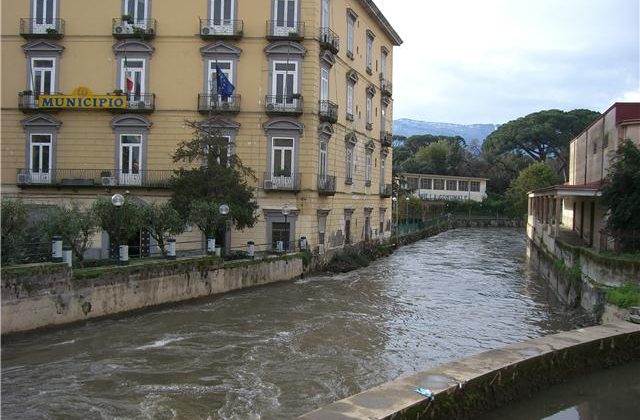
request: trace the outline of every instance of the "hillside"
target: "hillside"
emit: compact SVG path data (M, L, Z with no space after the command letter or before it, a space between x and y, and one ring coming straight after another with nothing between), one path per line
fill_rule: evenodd
M454 136L460 136L464 138L466 142L477 140L481 143L485 140L487 136L497 129L499 126L495 124L477 124L465 125L448 123L434 122L429 122L407 119L394 120L394 135L399 135L407 137L414 135L424 134Z

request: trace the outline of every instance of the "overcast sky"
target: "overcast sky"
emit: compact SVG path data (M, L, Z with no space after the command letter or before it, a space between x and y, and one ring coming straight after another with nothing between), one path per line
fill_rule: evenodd
M538 110L556 108L566 110L585 108L603 112L615 101L640 101L640 0L374 0L403 39L403 45L394 49L394 119L407 118L436 122L465 123L503 123Z

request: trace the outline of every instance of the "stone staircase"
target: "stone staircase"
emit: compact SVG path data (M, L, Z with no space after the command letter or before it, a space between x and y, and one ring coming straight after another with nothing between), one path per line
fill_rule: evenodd
M636 306L634 307L630 307L629 310L630 311L628 320L633 323L638 324L640 324L640 306Z

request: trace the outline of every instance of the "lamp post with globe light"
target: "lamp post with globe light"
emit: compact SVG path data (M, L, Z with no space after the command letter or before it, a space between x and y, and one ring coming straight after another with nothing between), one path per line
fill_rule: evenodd
M289 242L291 234L290 235L289 227L287 221L288 216L290 213L290 209L289 204L285 203L282 208L282 213L284 217L284 222L287 227L287 231L288 235L287 239L283 244L285 248L284 249L288 251L289 247Z
M229 238L227 238L227 235L229 231L229 220L227 216L228 216L230 212L230 208L228 204L227 204L222 203L219 207L219 213L223 216L225 223L224 239L225 249L225 253L227 253L230 249Z
M117 256L120 262L124 261L123 260L123 251L121 241L121 225L121 217L120 212L125 200L124 196L120 194L114 194L111 198L111 204L115 207L116 211L115 218L115 237L114 239L117 252ZM128 261L128 254L127 259Z

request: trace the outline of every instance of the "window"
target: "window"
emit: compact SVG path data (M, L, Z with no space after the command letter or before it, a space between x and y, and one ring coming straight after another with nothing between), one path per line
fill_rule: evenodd
M381 153L380 162L381 162L380 167L380 185L383 186L385 185L385 175L386 159L386 155L382 154Z
M144 100L144 95L146 91L146 86L145 59L128 59L124 58L121 62L122 67L121 72L120 88L125 92L128 97L129 105L138 103Z
M475 181L471 181L470 184L470 190L474 192L479 192L480 190L480 182Z
M219 32L217 33L234 33L233 30L234 4L235 0L211 0L210 9L210 18L211 22ZM220 30L225 29L227 30Z
M215 103L220 103L232 101L231 97L223 97L222 95L218 95L217 74L216 66L218 66L222 72L228 79L229 81L233 81L233 61L229 61L225 60L223 61L209 60L208 67L207 84L211 101Z
M434 179L433 182L433 189L436 190L444 190L444 180L442 179Z
M325 242L326 224L328 213L330 211L322 210L318 210L318 244L323 246Z
M348 80L347 85L347 105L346 109L347 117L348 120L353 120L354 117L353 106L354 84Z
M421 182L421 189L428 189L428 190L432 189L432 179L424 178L422 178L420 182Z
M328 151L328 145L326 141L320 141L319 162L319 174L321 181L326 180L327 173Z
M356 17L354 13L348 12L347 17L347 53L346 53L348 57L353 59L354 44L355 26Z
M381 53L381 65L380 69L381 73L381 77L386 80L386 71L388 54L386 50L383 49Z
M290 223L277 222L273 222L271 226L272 226L272 234L271 232L272 240L272 245L274 250L279 250L278 246L278 242L282 242L282 250L289 250L290 238Z
M32 29L34 33L47 33L47 29L56 29L55 19L57 15L57 0L33 0L32 11L34 20Z
M411 190L417 190L419 187L419 182L418 178L408 178L407 181L408 188Z
M321 68L320 81L321 81L320 86L320 100L323 101L328 101L329 99L329 70L325 67Z
M469 189L469 182L467 181L458 181L458 190L461 191L468 191Z
M596 154L597 152L597 139L593 141L593 154Z
M55 82L55 58L32 58L31 61L32 74L31 85L31 90L35 93L44 94L55 93L56 89Z
M294 138L278 138L274 137L272 145L272 164L271 171L272 179L279 178L290 178L292 177L294 149Z
M365 179L366 185L371 185L372 173L372 150L368 149L366 150L365 159Z
M367 124L366 128L369 130L373 129L372 128L372 97L368 94L367 93L366 102L366 124Z
M274 0L274 15L275 19L273 31L274 35L279 36L288 36L290 33L297 32L297 0Z
M374 38L372 33L369 31L367 31L366 40L366 69L367 73L371 75L372 73L372 64L373 46L373 42Z
M351 221L352 217L353 209L345 209L345 213L344 217L345 227L344 232L345 236L344 243L346 244L350 244L351 242Z
M221 150L217 157L217 163L224 165L228 167L230 166L232 150L232 141L231 136L227 135L219 135L216 139L225 140L226 145L222 146L222 150ZM208 154L209 146L210 145L206 145L204 149L205 155L203 158L203 166L207 166L208 162L206 156ZM214 144L220 145L223 142L215 142Z
M330 0L322 0L321 9L321 28L329 28L330 26Z
M297 92L298 74L297 75L298 62L274 61L273 66L272 95L274 95L274 100L276 104L284 106L295 107L297 106L298 99L294 99L293 94Z
M457 189L457 181L455 180L447 180L446 183L446 190L452 191L456 191Z
M384 234L384 225L386 210L385 208L380 208L379 211L379 235L382 237Z
M381 132L386 132L386 117L387 109L386 105L382 104L381 107L381 118L380 123L381 127L380 128Z
M29 163L30 183L49 183L51 182L52 146L52 134L30 134L30 156Z
M120 137L120 147L119 162L120 166L119 183L122 185L142 185L141 170L141 150L142 136L137 134L122 134Z
M354 149L354 145L348 144L346 150L346 163L345 183L349 184L353 184L353 167Z
M123 14L131 17L133 21L136 26L145 26L148 13L148 0L125 0L124 5L124 10Z

